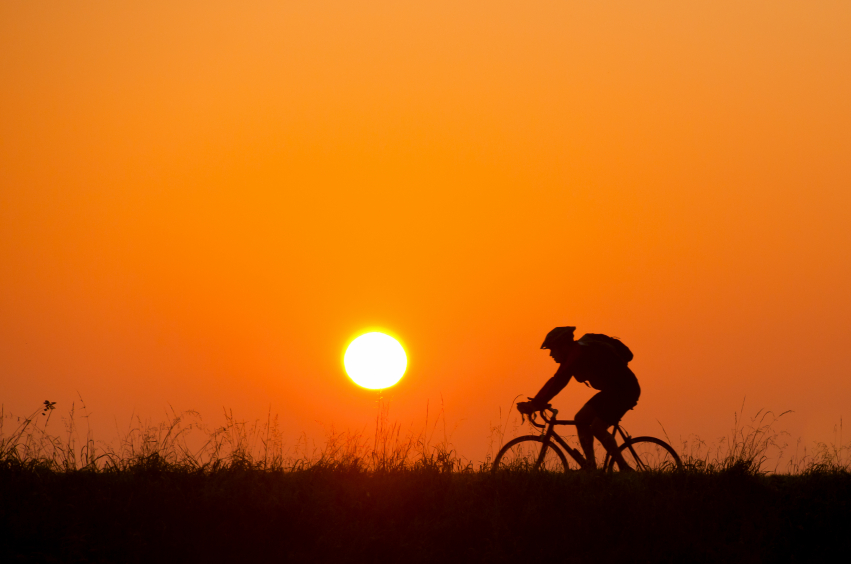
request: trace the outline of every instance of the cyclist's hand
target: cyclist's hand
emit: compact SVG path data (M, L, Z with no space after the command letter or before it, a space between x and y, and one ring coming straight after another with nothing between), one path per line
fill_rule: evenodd
M536 412L541 411L548 409L551 409L551 404L542 404L536 401L530 396L529 401L521 402L517 402L517 408L520 413L524 415L530 415Z
M517 410L524 415L530 415L536 411L532 406L532 401L517 401Z
M530 415L539 409L534 405L532 401L525 401L517 403L517 408L520 413L526 415Z

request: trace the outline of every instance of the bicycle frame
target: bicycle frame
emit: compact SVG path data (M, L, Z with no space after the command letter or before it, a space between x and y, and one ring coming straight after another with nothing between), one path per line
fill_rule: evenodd
M536 422L536 413L529 414L529 421L531 425L537 428L545 430L544 435L545 442L544 446L541 450L537 464L541 463L546 451L547 443L554 442L561 446L564 451L568 454L582 467L586 466L587 460L581 451L572 447L555 431L555 427L560 425L567 426L571 425L576 426L575 420L560 420L556 419L558 412L557 408L547 407L540 411L541 417L545 423ZM622 443L626 442L632 437L617 423L612 431L613 437L617 438L617 434L620 435ZM607 452L603 467L605 468L611 453ZM547 412L552 414L548 416Z

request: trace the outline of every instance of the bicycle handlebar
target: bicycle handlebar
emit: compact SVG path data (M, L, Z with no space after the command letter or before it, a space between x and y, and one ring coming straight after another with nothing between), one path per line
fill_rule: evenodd
M554 408L549 404L547 406L536 412L529 413L529 420L530 424L537 428L543 429L553 420L555 419L558 413L558 409ZM539 412L544 423L542 424L536 421Z

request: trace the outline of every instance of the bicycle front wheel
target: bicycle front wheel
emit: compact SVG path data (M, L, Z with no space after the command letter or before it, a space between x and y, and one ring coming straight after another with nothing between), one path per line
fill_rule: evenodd
M619 451L628 465L636 471L670 471L682 469L682 464L678 455L670 445L657 438L644 436L630 439L619 447ZM612 457L608 457L605 467L607 471L615 471L619 468Z
M557 445L550 441L546 441L542 436L527 435L513 439L501 448L497 455L493 464L492 471L505 470L520 470L524 471L539 470L554 472L564 472L569 468L565 455Z

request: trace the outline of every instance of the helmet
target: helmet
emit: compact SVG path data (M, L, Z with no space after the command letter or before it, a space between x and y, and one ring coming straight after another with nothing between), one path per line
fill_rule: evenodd
M561 345L574 341L574 332L576 328L568 326L566 327L556 327L548 333L540 349L552 349Z

